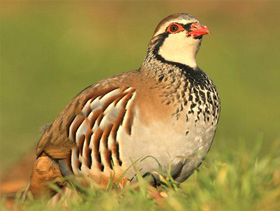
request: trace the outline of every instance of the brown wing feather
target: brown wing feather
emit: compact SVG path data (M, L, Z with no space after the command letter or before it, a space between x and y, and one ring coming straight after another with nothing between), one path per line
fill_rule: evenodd
M124 109L128 100L132 97L132 93L136 90L134 89L127 91L128 87L111 87L106 89L96 90L94 88L90 87L93 93L86 89L71 101L60 114L57 118L44 133L37 147L37 156L40 156L43 152L45 153L54 159L64 159L69 158L70 150L78 145L78 151L82 153L82 146L86 141L88 144L92 135L92 129L96 124L100 127L102 123L106 110L112 104L116 105L121 100L122 105L118 113L118 117L111 117L107 114L106 119L111 118L114 122L104 126L97 131L95 131L95 139L101 139L102 135L103 142L108 142L109 135L116 138L116 134L120 125L123 121L125 115L130 116L126 126L126 131L131 131L132 117L132 111L128 112ZM82 143L78 139L76 142L77 130L86 122L87 124L87 132L84 136ZM106 166L111 166L109 155L118 157L106 149L104 155ZM103 101L100 107L92 109L85 104L95 102ZM102 132L101 137L97 137L98 131ZM86 148L87 155L90 150L95 150ZM105 148L108 148L108 143L105 143ZM87 157L87 164L91 163ZM115 92L112 96L109 94L115 91Z

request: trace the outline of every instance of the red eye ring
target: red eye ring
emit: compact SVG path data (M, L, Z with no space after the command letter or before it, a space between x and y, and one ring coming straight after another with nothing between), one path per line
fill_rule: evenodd
M167 32L172 33L177 33L181 31L186 30L179 24L175 23L171 23L168 27L167 30Z

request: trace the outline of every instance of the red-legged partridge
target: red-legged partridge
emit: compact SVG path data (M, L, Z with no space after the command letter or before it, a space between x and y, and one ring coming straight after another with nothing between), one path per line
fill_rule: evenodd
M220 111L220 102L215 86L212 81L196 64L196 55L202 42L202 36L208 34L209 30L194 17L187 14L174 14L162 20L157 27L149 44L147 54L141 67L137 70L128 72L103 80L88 87L73 98L49 127L45 131L37 147L37 159L34 165L33 172L28 190L36 196L49 190L45 182L64 176L81 174L89 177L102 186L106 185L111 178L115 181L126 171L125 175L121 181L129 180L134 181L137 170L143 175L153 175L154 183L158 182L159 163L162 167L163 173L169 170L176 181L181 182L187 179L202 162L210 148L216 129Z

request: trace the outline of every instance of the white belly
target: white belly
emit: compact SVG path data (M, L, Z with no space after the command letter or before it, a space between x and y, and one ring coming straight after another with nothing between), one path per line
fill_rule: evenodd
M172 174L176 174L186 164L184 174L188 174L194 170L203 160L210 148L215 132L216 124L213 125L202 121L195 122L194 118L189 118L188 123L183 120L177 120L171 118L169 122L154 122L147 126L143 125L139 120L141 118L134 118L137 120L133 123L132 134L130 135L124 133L118 138L120 145L120 155L126 167L134 163L134 166L130 168L127 175L129 179L135 175L135 167L143 174L150 172L158 172L159 168L159 164L162 166L164 171L171 170ZM136 112L137 117L138 112Z

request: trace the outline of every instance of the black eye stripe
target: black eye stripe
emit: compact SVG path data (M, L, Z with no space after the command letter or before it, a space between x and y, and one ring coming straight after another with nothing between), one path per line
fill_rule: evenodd
M186 29L188 32L190 30L191 26L193 23L190 23L182 25L184 29Z

